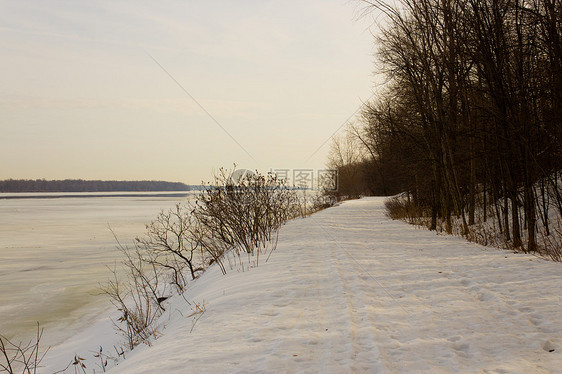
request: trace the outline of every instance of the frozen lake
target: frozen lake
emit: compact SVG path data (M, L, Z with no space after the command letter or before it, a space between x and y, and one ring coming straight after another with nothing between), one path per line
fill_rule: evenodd
M99 292L99 284L105 282L111 275L106 266L113 266L120 256L109 225L123 244L130 244L135 237L144 234L145 224L153 220L161 210L173 207L177 202L186 201L190 194L173 193L113 194L65 194L73 197L63 197L59 194L54 198L35 198L29 194L24 198L3 198L9 194L0 194L0 334L10 338L25 338L33 332L37 320L45 328L44 343L52 344L64 338L109 307L109 300Z

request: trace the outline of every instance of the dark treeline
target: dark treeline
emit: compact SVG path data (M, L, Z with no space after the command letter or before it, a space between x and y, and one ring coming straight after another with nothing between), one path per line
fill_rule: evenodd
M90 180L74 180L70 179L64 180L46 180L42 179L34 180L16 180L11 179L0 181L0 192L8 193L9 192L116 192L135 191L139 192L168 191L189 191L191 187L183 183L176 182L154 181L112 181Z
M562 0L398 0L392 4L382 1L362 1L368 14L380 12L384 15L377 38L378 62L387 80L384 93L375 101L367 105L359 124L351 127L347 139L332 148L332 163L337 160L341 179L351 175L356 179L352 193L393 194L405 191L412 206L420 213L431 217L431 228L435 229L440 220L450 232L452 217L458 217L466 234L475 221L475 210L492 211L502 236L516 248L531 252L537 250L537 223L539 219L549 236L548 206L562 217L561 178L562 156ZM350 149L361 149L366 154L357 161L345 156L345 141L354 143Z

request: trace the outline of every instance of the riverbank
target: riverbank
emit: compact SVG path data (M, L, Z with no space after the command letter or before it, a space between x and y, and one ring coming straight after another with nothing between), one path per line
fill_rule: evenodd
M168 301L151 347L140 345L110 371L115 373L190 372L463 372L555 373L562 365L562 311L559 304L562 291L562 271L560 265L531 256L479 246L454 237L441 236L386 218L382 198L368 198L344 203L306 218L291 221L281 229L278 247L268 262L244 272L231 271L224 276L213 266L188 289L183 298L177 297ZM76 354L85 359L87 372L100 371L99 358L93 357L101 344L106 354L115 356L113 346L121 340L111 329L111 322L106 316L63 344L52 348L44 362L47 372L63 369Z

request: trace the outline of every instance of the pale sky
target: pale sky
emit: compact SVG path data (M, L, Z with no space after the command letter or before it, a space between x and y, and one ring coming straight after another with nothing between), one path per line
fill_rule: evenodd
M213 170L236 163L240 167L264 171L273 168L324 168L329 147L327 143L310 159L311 155L371 96L374 89L373 40L365 20L357 20L357 2L343 0L190 0L176 1L100 0L93 1L57 0L0 0L0 179L71 179L167 180L196 184L210 179ZM163 68L231 135L226 134L166 72Z

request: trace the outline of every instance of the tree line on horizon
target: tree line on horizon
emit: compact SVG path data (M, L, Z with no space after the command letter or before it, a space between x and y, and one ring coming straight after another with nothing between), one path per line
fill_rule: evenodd
M389 195L406 192L409 204L420 214L431 216L430 229L435 229L440 219L450 232L452 217L461 219L463 234L475 223L475 210L493 211L494 220L505 240L516 248L529 252L537 251L537 224L546 229L546 235L550 235L549 221L555 211L559 222L562 213L562 0L398 0L394 3L361 0L365 14L379 14L379 31L376 36L378 69L385 77L384 90L375 100L366 104L358 122L349 126L347 135L334 140L328 163L339 170L340 193L350 195L366 194Z
M52 180L38 179L34 180L16 179L0 180L0 192L6 193L29 192L146 192L169 191L189 191L191 187L183 183L177 182L155 181L113 181L91 180L74 179L58 180Z

